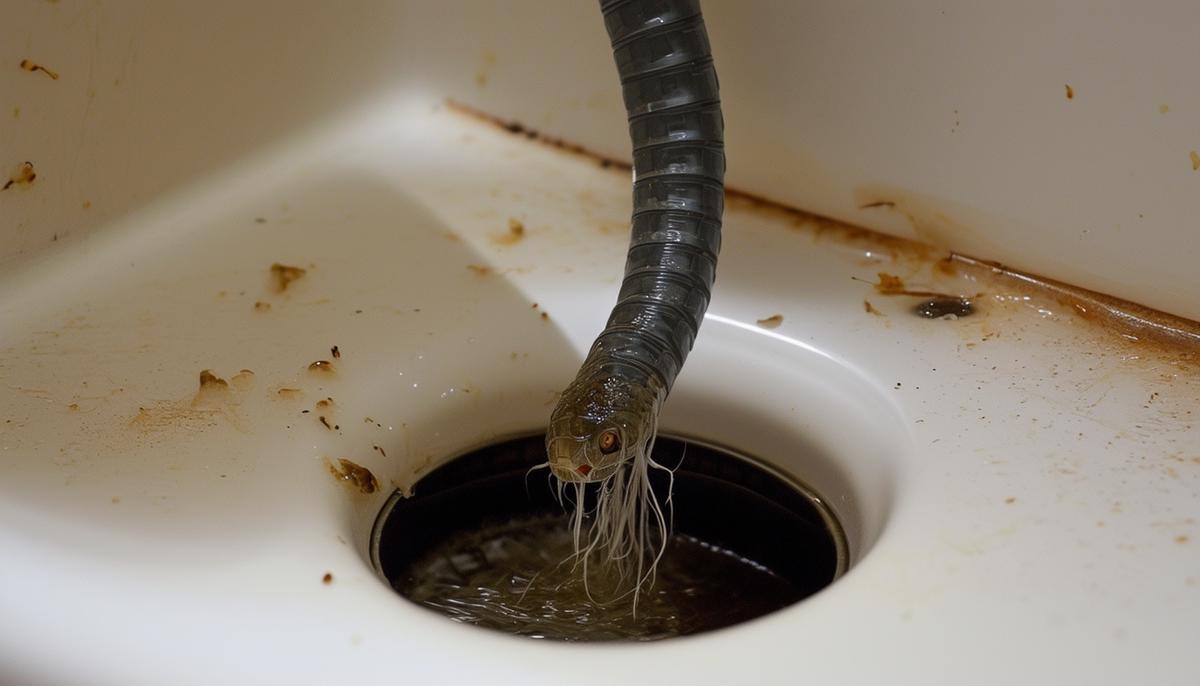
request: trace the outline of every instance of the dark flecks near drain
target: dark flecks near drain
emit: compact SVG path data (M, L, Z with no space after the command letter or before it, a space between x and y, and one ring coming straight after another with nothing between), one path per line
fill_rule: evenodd
M974 308L970 301L964 298L935 298L920 303L913 310L917 316L928 319L957 318L969 316L974 313Z
M331 349L331 354L333 358L337 359L341 359L341 353L338 345L334 345Z

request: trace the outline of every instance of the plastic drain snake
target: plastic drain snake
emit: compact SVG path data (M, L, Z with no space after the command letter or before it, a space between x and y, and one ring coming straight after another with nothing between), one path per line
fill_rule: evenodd
M634 173L631 239L618 300L573 382L566 388L552 414L546 440L548 465L561 486L575 485L575 510L572 522L576 558L587 580L589 563L593 558L616 570L636 600L639 590L653 582L654 570L666 543L669 497L660 505L649 485L649 469L664 469L652 459L658 414L694 342L710 299L718 257L724 201L725 158L718 81L698 0L601 0L600 4L621 81L633 150ZM594 511L585 512L584 485L599 484Z

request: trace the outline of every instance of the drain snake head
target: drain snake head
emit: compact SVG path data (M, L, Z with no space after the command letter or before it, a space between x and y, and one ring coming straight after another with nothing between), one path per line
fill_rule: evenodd
M547 456L552 473L561 481L572 483L604 482L640 450L645 451L653 439L657 426L657 416L664 395L655 383L636 383L601 368L588 373L582 373L563 393L551 417L546 439Z

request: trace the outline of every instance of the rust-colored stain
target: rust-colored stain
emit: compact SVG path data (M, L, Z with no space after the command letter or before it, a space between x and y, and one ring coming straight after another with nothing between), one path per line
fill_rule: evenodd
M285 387L277 389L276 393L279 398L286 399L298 398L303 395L303 391L299 388Z
M332 375L336 373L336 369L332 363L326 360L318 360L311 363L307 368L310 373L322 375Z
M493 271L490 267L483 265L473 264L469 264L465 267L478 276L483 277L490 275Z
M1082 319L1099 324L1107 331L1115 333L1132 342L1164 344L1175 347L1191 360L1200 360L1200 323L1167 314L1121 299L1006 267L997 263L990 263L957 254L952 258L961 265L972 269L979 276L985 275L1004 283L1006 290L1031 292L1058 302Z
M327 461L328 468L335 478L344 483L355 488L361 493L370 494L378 490L378 481L370 470L346 458L338 458L337 462Z
M1005 504L1012 504L1016 502L1016 498L1011 496L1006 498L1005 499Z
M246 390L252 387L255 381L255 375L253 371L248 369L242 369L229 380L231 385L239 390Z
M779 327L783 323L784 319L783 315L779 314L775 314L766 318L757 320L757 325L762 328L767 329L774 329Z
M322 578L322 583L325 585L330 585L333 581L333 577L332 573L326 572Z
M526 236L526 230L524 224L519 220L511 217L508 221L508 231L502 234L491 235L490 239L494 244L504 246L511 246L521 241Z
M331 397L327 397L316 402L315 409L322 410L329 409L333 407L333 400Z
M19 65L20 68L28 72L41 72L53 80L57 80L61 77L57 72L42 65L34 62L28 59L22 59Z
M1200 171L1200 152L1192 150L1189 155L1192 166L1192 171Z
M15 186L29 186L36 180L37 174L32 163L27 160L18 166L17 170L7 181L0 190L7 190Z
M1070 84L1065 84L1065 94L1067 99L1070 100L1075 97L1075 92L1073 88Z
M540 318L544 321L548 321L550 317L548 313L544 311L543 310L540 314Z
M210 408L227 404L229 396L229 382L215 374L210 370L206 369L199 372L199 387L191 403L193 408Z
M286 265L276 262L271 265L269 270L272 285L275 292L280 293L286 291L290 284L306 275L307 270L300 267Z
M864 299L863 303L865 312L877 316L886 316L872 305L869 300Z
M888 235L794 208L770 198L726 187L726 208L777 216L800 232L839 243L920 266L930 264L935 275L958 278L974 287L985 283L990 291L1007 295L1012 290L1030 294L1033 299L1077 303L1084 309L1067 308L1084 319L1101 325L1096 328L1110 343L1124 347L1132 342L1140 346L1139 354L1150 353L1145 344L1156 340L1162 345L1155 351L1164 354L1173 364L1181 360L1200 360L1200 323L1180 318L1127 301L1002 267L948 250L953 238L967 234L982 236L1003 221L964 206L890 187L872 186L855 190L860 208L898 212L907 217L920 241ZM448 110L494 125L514 135L547 144L564 152L582 156L615 171L629 171L631 165L611 159L578 145L543 135L522 125L449 100ZM938 298L965 298L975 302L983 293L945 293L897 288L888 279L879 282L886 294ZM1197 151L1191 162L1200 171ZM1107 328L1110 321L1121 324L1115 329ZM492 273L488 268L481 269L480 276ZM976 343L964 343L969 349Z
M560 138L551 137L529 128L520 123L491 115L479 110L453 100L448 100L444 103L449 110L492 124L510 133L546 144L563 151L590 158L605 168L629 170L632 165L609 158L587 149L583 146L566 141Z
M73 412L79 411L80 407L78 403L72 403L68 405L68 409Z
M264 312L268 311L273 307L270 303L262 301L256 301L253 306L254 310L260 312Z

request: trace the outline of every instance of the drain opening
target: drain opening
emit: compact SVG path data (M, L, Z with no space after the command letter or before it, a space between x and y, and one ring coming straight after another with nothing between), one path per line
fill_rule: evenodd
M844 571L847 558L844 534L829 510L805 487L746 458L703 445L660 436L655 443L655 460L674 466L673 529L653 587L642 593L634 616L630 597L605 600L603 574L592 568L587 589L570 558L574 548L566 514L543 470L528 473L531 467L545 461L544 437L532 436L490 446L446 463L418 482L411 497L394 494L382 511L372 538L372 559L393 588L409 600L461 622L528 637L572 641L653 640L700 633L744 622L793 604L826 587ZM665 500L667 476L661 473L652 479L655 490Z

